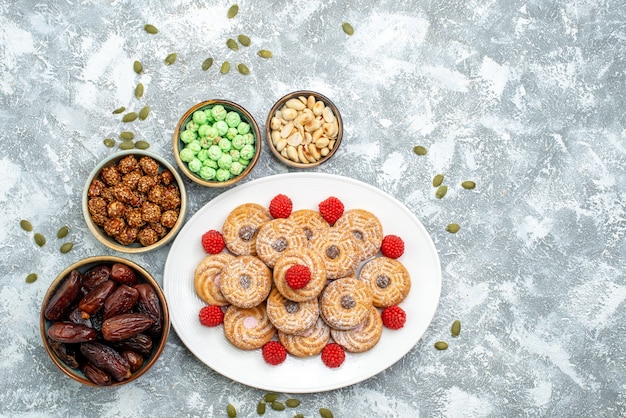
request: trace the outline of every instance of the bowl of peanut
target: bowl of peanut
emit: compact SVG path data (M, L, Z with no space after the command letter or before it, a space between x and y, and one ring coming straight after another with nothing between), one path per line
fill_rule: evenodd
M338 149L343 136L343 123L341 115L338 109L330 99L319 93L307 90L291 92L279 99L270 110L266 122L266 140L271 151L279 161L288 166L299 168L312 168L318 166L332 157Z
M100 242L111 249L126 253L141 253L159 248L173 239L183 225L187 206L186 189L182 178L175 168L163 158L153 153L142 150L128 150L114 153L99 163L91 173L87 180L83 191L82 204L83 215L89 229Z
M62 373L74 380L88 386L120 386L135 380L147 372L159 358L165 346L170 327L169 310L163 291L150 273L134 262L115 256L95 256L83 259L69 266L59 274L49 287L42 302L40 316L40 330L44 348L52 361Z

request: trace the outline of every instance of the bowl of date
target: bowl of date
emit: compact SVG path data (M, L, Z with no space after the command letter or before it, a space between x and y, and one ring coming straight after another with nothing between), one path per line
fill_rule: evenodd
M89 386L119 386L135 380L148 371L158 359L164 349L169 332L170 322L168 306L162 290L151 274L138 264L118 256L96 256L81 260L69 266L53 281L43 299L40 316L40 328L43 344L50 358L60 371L74 380Z

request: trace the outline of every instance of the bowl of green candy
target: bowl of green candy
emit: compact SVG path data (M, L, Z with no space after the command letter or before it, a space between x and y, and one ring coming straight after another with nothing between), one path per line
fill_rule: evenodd
M244 108L236 103L227 100L213 99L199 103L188 109L180 119L175 129L173 137L173 149L176 162L183 173L194 182L208 187L221 188L230 186L247 176L258 160L261 152L261 135L258 125L250 113Z

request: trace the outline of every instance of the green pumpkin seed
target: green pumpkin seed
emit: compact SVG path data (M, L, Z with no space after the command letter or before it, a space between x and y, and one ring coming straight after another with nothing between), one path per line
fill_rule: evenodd
M236 409L232 404L229 404L227 407L227 414L229 418L235 418L237 414Z
M64 243L60 248L60 252L64 254L70 252L73 247L73 243L71 242L66 242L68 243Z
M64 226L60 228L57 233L57 238L61 239L62 238L66 237L69 231L69 228L66 226Z
M139 99L143 96L144 92L144 85L141 83L140 83L136 86L134 94L136 98Z
M294 398L290 398L286 400L285 403L287 407L294 408L299 406L301 402L297 399Z
M145 120L148 116L150 112L150 107L148 106L146 106L142 108L139 113L138 116L140 120Z
M131 122L137 119L138 115L136 112L130 112L126 114L125 114L122 119L122 122Z
M111 113L115 114L118 114L123 113L126 109L126 108L122 106L122 107L116 109Z
M135 142L134 146L137 150L138 149L144 150L149 148L150 146L150 145L147 141L143 140L141 140L136 142Z
M276 400L270 403L271 408L278 411L282 411L285 410L285 405L282 403Z
M223 74L227 74L230 70L230 62L228 61L226 61L222 63L220 71Z
M33 230L33 226L32 225L29 221L25 220L21 220L20 223L20 227L25 231L30 232Z
M232 18L233 18L238 14L239 8L237 4L233 4L228 10L227 15L229 19Z
M40 233L35 233L34 236L35 243L40 247L42 247L46 244L46 240L44 236Z
M266 411L266 404L264 401L260 401L257 405L257 414L259 415L263 415Z
M177 59L177 54L175 53L171 53L167 55L164 61L166 65L170 65L174 64Z
M119 134L120 139L121 139L124 141L128 141L133 140L135 136L133 132L128 131L124 131Z
M259 50L257 54L261 57L267 59L272 57L273 55L271 51L270 50L262 49L263 50Z
M442 198L446 195L447 191L447 186L445 185L441 185L443 186L439 186L435 193L435 196L440 199Z
M434 346L437 350L445 350L448 348L448 344L446 342L442 341L439 341L435 343Z
M320 408L319 411L321 417L324 418L334 418L334 416L332 412L329 409L325 408Z
M27 275L26 280L25 278L26 283L33 283L38 279L38 275L35 273L31 273Z
M206 71L207 70L213 65L213 61L214 61L212 57L208 57L210 58L205 59L202 64L202 70Z
M452 223L446 226L446 230L451 233L455 233L459 231L460 229L460 225L455 223Z
M110 148L114 146L115 144L115 140L111 138L107 138L103 140L104 145Z
M421 146L418 145L413 148L413 152L418 155L425 155L427 154L427 150L425 147Z
M153 25L151 24L147 24L144 27L144 29L147 33L152 34L156 34L159 32L157 28Z
M294 415L294 418L304 418L304 415L301 413L297 413L299 414Z
M119 149L125 150L129 150L134 148L135 144L131 141L124 141L119 144Z
M237 38L239 42L240 43L244 46L248 47L251 43L251 41L249 37L245 35L241 34Z
M243 63L239 63L238 65L237 63L237 69L241 74L245 75L249 75L250 71L248 67L244 64Z
M435 188L436 187L440 186L444 179L444 175L440 174L438 174L433 178L432 183L432 184Z
M456 320L452 323L451 328L451 335L455 337L459 335L461 330L461 324L460 320Z
M228 40L227 38L226 44L228 48L234 51L237 51L239 48L237 43L234 39L230 38Z
M268 393L264 395L264 401L270 403L274 401L278 398L278 394L276 393Z
M143 67L141 62L137 60L135 61L134 62L133 67L134 71L138 74L141 74L143 70Z
M461 183L462 187L469 190L474 189L476 185L474 181L465 181Z
M342 28L345 33L350 36L354 34L354 29L351 25L351 24L347 22L343 22L342 24Z

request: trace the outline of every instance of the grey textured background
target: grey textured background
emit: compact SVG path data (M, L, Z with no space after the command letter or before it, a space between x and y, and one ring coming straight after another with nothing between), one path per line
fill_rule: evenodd
M318 407L330 407L337 416L420 417L589 416L615 417L626 415L625 315L626 204L625 49L626 6L620 0L554 1L437 0L433 1L240 1L240 14L230 21L225 14L232 2L191 0L134 2L122 0L4 1L0 1L0 208L0 411L3 416L224 416L227 403L237 404L241 416L255 416L254 407L264 392L227 380L198 361L172 332L162 358L143 378L119 389L99 390L80 386L59 373L42 348L38 327L38 309L49 282L68 264L86 256L112 253L91 237L80 212L80 196L86 176L99 160L116 150L104 147L102 140L128 129L151 143L151 150L174 162L170 139L179 116L194 103L211 98L231 99L246 107L263 127L268 110L279 97L293 90L312 89L327 95L338 105L344 118L345 140L334 159L316 170L364 180L401 200L426 225L440 253L443 273L442 297L434 321L420 342L398 364L362 383L335 391L297 396L303 401L297 412L318 417ZM160 280L168 248L132 257ZM120 106L136 110L148 103L153 110L148 120L125 124L110 112ZM250 179L288 171L265 149ZM190 215L220 192L188 184ZM68 224L75 248L61 256L55 231ZM42 249L18 225L25 218L49 238ZM435 199L431 179L437 173L445 174L449 192L443 200ZM218 73L223 60L247 63L252 74ZM227 49L225 39L247 33L253 45L235 52ZM450 323L458 317L464 325L459 338L449 338ZM140 80L147 89L142 100L135 99L132 91ZM154 23L161 31L153 37L142 30L144 23ZM146 72L139 76L131 70L134 59L142 60ZM433 342L443 339L451 343L447 352L434 350ZM343 20L353 24L356 33L350 38L340 28ZM267 61L256 56L257 49L271 49L275 56ZM162 63L169 52L178 52L178 61L170 67ZM469 178L478 184L474 191L464 191L459 183ZM427 156L417 157L411 149L420 143L429 149ZM217 63L206 73L199 66L210 55ZM454 235L444 231L450 221L463 227ZM40 275L36 284L26 284L24 278L33 271ZM265 416L286 417L294 413L270 411Z

